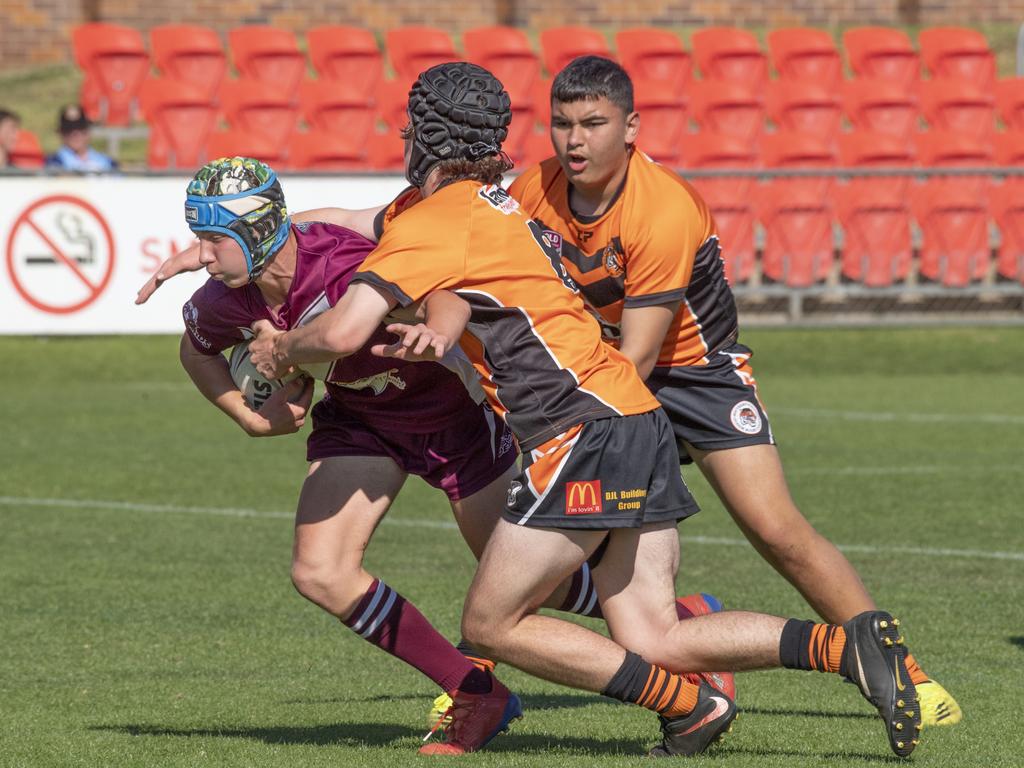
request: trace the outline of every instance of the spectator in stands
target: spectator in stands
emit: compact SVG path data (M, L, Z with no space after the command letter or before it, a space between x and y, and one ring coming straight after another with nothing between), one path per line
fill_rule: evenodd
M79 105L67 105L60 110L58 130L62 139L62 146L46 159L46 167L68 171L85 172L108 172L118 170L116 161L104 154L90 147L90 122Z
M8 167L12 165L11 157L21 126L20 115L0 107L0 167Z

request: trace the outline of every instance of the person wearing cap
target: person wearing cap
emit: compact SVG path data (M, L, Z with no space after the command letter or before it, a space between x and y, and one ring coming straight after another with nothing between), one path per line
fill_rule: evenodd
M100 173L116 171L119 166L114 159L90 147L90 132L91 124L80 105L68 105L60 109L58 131L62 140L62 146L54 153L46 158L46 168L75 172Z

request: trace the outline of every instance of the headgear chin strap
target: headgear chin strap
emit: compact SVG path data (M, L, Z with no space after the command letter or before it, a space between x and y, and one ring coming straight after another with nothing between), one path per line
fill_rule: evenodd
M412 143L406 178L413 186L422 187L430 170L440 161L453 159L479 160L501 152L501 146L512 118L510 99L500 82L486 69L467 62L450 62L434 66L419 75L409 94L408 111L412 133Z
M216 232L230 237L238 243L246 259L249 281L258 278L288 237L290 225L282 189L274 171L264 163L251 158L234 157L215 160L200 169L188 185L185 207L185 219L193 232Z

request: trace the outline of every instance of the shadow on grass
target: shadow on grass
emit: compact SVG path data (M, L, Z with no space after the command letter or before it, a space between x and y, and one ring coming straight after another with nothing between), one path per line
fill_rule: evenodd
M201 737L248 739L275 745L296 745L376 747L398 747L411 750L420 743L425 729L413 729L403 725L392 725L373 723L337 723L317 726L283 726L218 728L174 728L155 725L135 724L103 725L91 726L88 730L121 733L133 736L174 737L190 738ZM514 734L504 736L487 745L487 752L542 752L563 753L567 751L609 755L642 755L650 745L637 740L621 739L602 740L551 735Z
M743 748L727 749L702 755L701 759L734 757L738 755L748 755L756 757L777 756L781 757L812 758L817 759L823 764L832 760L841 761L859 760L868 763L908 765L906 761L893 754L877 753L867 753L851 751L822 753L811 750L801 751L769 748L765 749Z
M598 704L615 704L613 700L593 694L519 694L524 707L528 711L581 708ZM403 693L397 694L378 695L369 697L349 697L341 696L325 699L291 699L281 702L285 704L311 705L326 704L378 703L393 701L423 700L425 710L431 705L437 693Z
M1008 639L1010 643L1020 648L1024 649L1024 636L1012 636Z
M872 720L877 719L878 715L865 712L832 712L817 710L804 710L780 708L756 707L746 707L741 703L738 710L743 714L794 717L838 718L847 719L865 719Z

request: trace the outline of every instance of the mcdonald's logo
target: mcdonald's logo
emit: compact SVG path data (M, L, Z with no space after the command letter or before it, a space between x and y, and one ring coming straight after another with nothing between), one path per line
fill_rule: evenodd
M601 484L599 480L590 481L575 481L566 483L566 515L599 514L602 510L602 498Z

